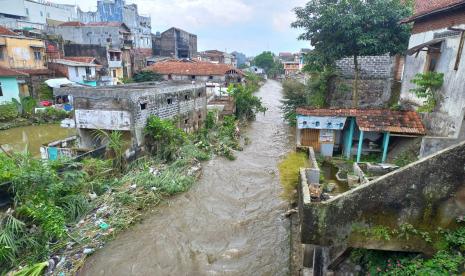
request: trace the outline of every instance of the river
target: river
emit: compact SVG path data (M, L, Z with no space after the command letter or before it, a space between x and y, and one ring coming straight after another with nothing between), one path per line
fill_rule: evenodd
M75 130L71 129L61 128L59 124L46 124L44 125L37 125L14 128L0 131L0 145L6 150L11 151L23 152L27 149L33 156L40 156L40 147L42 144L66 138L75 135Z
M277 164L292 147L293 143L289 130L281 118L280 103L282 88L278 82L268 80L258 93L268 108L265 115L259 114L256 120L244 132L251 140L251 144L245 147L244 152L237 152L237 160L231 161L221 158L216 158L204 164L203 177L187 192L174 198L170 202L159 207L140 224L136 225L121 235L90 257L79 274L84 275L251 275L287 275L289 271L290 236L289 231L289 221L283 215L287 208L287 204L279 198L281 190L277 168Z

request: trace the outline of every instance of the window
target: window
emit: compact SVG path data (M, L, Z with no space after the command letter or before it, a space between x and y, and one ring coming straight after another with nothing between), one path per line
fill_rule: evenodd
M40 16L43 17L43 13L44 12L40 11Z
M0 81L0 96L3 96L2 84Z
M147 108L147 103L140 103L140 109L142 110L146 110Z
M91 74L92 76L91 68L89 67L85 67L86 75L90 76Z
M4 47L1 47L0 45L0 60L4 60Z
M201 97L201 92L199 92L198 95L198 97Z
M34 57L36 61L38 61L42 60L42 53L39 51L34 51Z
M75 71L76 78L77 77L79 77L79 72L78 67L74 67Z
M213 80L213 76L209 76L209 80Z
M436 70L439 60L441 53L441 49L442 43L438 43L428 47L426 59L426 62L424 70L426 72L433 72Z
M190 123L189 122L189 119L185 119L184 122L186 124Z
M50 18L50 13L47 12L47 18Z
M170 98L167 99L167 104L172 104L172 99Z
M169 81L170 80L172 80L172 75L170 73L168 76Z
M26 9L26 15L30 16L29 15L29 11L27 7Z
M193 74L191 77L192 80L195 80L196 78L195 74L194 76Z
M184 96L185 100L189 100L189 95L186 95Z

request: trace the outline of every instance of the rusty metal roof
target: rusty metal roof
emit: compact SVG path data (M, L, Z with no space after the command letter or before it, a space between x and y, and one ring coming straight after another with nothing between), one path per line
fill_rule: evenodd
M395 111L388 109L323 109L299 108L296 111L298 115L315 116L325 116L348 117L355 117L360 130L371 132L388 132L401 134L422 135L426 135L426 130L418 113L414 111Z

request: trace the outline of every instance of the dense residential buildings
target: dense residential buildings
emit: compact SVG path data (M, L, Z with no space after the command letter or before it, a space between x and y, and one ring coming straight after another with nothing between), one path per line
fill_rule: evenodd
M73 22L67 22L54 27L49 28L51 32L61 36L65 42L64 48L65 50L65 56L92 56L96 58L98 63L102 65L105 70L100 74L104 77L111 78L110 84L116 84L119 79L130 78L136 69L133 65L133 59L131 58L132 40L132 34L129 29L124 23L118 22L93 22L89 23Z
M156 63L146 69L162 74L165 80L182 80L206 82L229 83L237 83L242 81L243 75L242 71L239 70L230 65L224 64L218 64L193 60L169 60Z
M425 156L465 139L465 127L463 120L465 113L465 68L465 53L464 49L465 29L465 1L461 0L434 1L422 0L417 0L415 4L415 14L403 23L413 23L413 27L406 58L402 84L401 103L408 106L417 107L424 105L424 100L417 97L410 91L416 86L411 82L418 73L435 72L444 74L444 82L437 96L438 100L433 112L423 114L423 120L426 126L428 136L422 140L421 156Z
M237 61L234 55L224 52L217 50L207 50L202 52L201 52L197 55L197 59L201 61L209 62L213 63L222 64L232 65L233 67L237 67Z
M173 27L163 32L152 35L153 51L154 56L163 57L170 57L181 59L191 59L197 52L197 36L176 27Z
M128 27L133 35L134 43L134 47L137 53L142 55L145 57L150 57L152 53L151 26L151 18L148 16L139 15L138 6L134 4L127 5L125 0L97 0L97 12L83 12L78 9L78 20L85 23L96 22L122 22Z
M0 10L0 24L9 28L15 29L30 28L41 30L43 30L47 24L53 23L54 21L63 22L77 20L77 16L76 7L72 5L58 4L47 1L33 0L13 0L11 1L2 1L2 6Z

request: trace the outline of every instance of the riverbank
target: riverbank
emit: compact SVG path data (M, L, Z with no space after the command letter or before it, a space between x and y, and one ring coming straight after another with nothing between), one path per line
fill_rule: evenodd
M215 274L238 275L286 275L289 271L289 220L282 215L287 209L287 204L279 196L282 190L279 184L277 165L280 160L290 149L293 142L286 125L282 120L280 111L281 87L278 82L268 81L260 90L257 95L262 97L265 105L268 109L265 115L257 113L257 119L243 131L250 141L243 151L236 153L237 159L232 162L222 158L215 158L203 164L202 176L189 191L169 200L166 204L159 206L140 223L133 226L130 231L124 232L88 259L79 275L192 275Z

